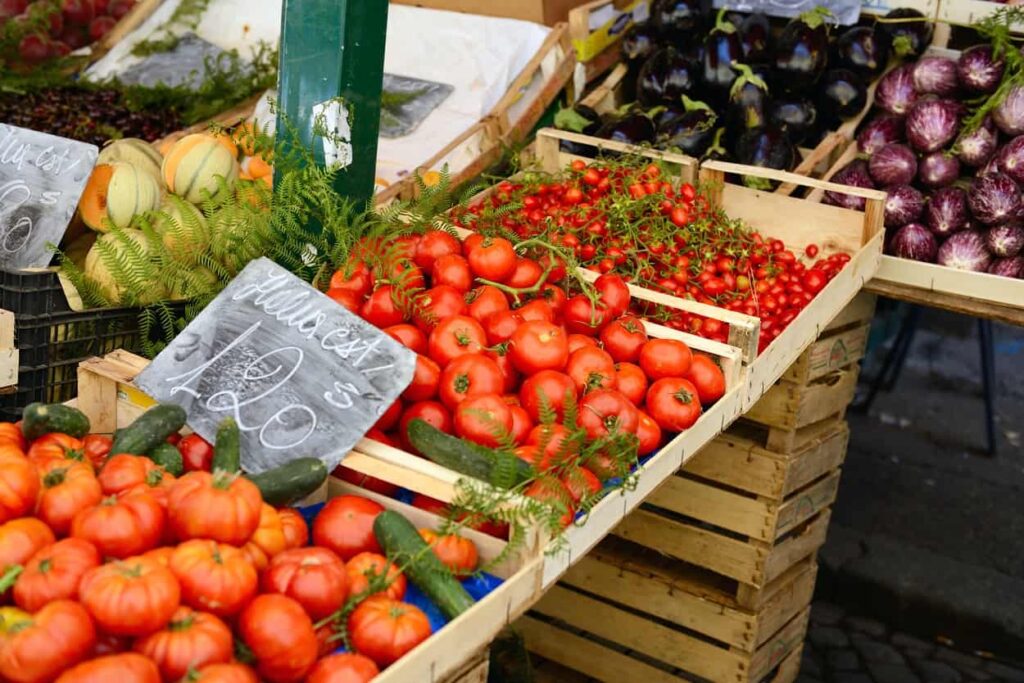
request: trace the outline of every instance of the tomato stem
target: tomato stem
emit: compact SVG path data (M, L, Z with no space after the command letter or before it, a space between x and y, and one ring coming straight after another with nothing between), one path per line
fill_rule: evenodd
M16 565L9 568L0 579L0 595L12 587L25 568L21 565Z

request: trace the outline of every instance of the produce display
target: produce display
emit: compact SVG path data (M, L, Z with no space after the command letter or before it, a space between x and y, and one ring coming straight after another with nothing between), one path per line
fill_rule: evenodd
M6 0L0 6L0 59L8 68L25 69L66 56L103 38L135 5L135 0Z

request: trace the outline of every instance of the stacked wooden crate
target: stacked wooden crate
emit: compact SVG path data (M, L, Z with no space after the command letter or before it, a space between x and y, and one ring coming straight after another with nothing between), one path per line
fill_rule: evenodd
M668 683L681 680L790 683L797 676L817 570L816 553L824 542L849 435L844 413L854 396L859 359L864 355L874 300L863 294L839 315L778 382L732 428L703 449L616 528L613 535L582 560L519 622L531 651L540 657L539 674L542 680Z

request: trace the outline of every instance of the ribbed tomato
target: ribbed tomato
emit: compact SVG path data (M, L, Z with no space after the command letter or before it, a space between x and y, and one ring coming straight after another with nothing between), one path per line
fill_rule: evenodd
M100 628L113 635L142 636L160 629L168 622L179 605L180 599L180 590L178 582L170 570L152 559L135 557L99 566L86 573L79 586L80 600Z
M275 556L261 578L261 588L264 593L280 593L296 600L315 621L323 619L342 608L348 593L348 575L344 564L335 553L325 548L309 547L288 550Z
M11 567L24 564L37 552L55 541L55 537L51 529L39 519L32 517L26 517L12 520L0 525L0 576L4 575Z
M53 432L42 436L35 440L29 448L26 454L29 459L36 463L44 462L52 459L63 460L71 460L87 464L91 470L93 466L86 456L83 441L65 434Z
M279 594L265 594L257 597L242 612L238 624L239 635L254 655L260 677L270 683L297 683L304 680L306 675L315 663L318 653L318 642L312 621L298 602Z
M233 636L227 625L213 614L197 611L182 605L175 612L166 627L136 641L132 649L156 662L164 681L179 681L193 669L198 669L208 664L230 662L233 654Z
M237 663L218 663L205 665L194 672L186 679L186 683L259 683L255 671L251 668L245 665Z
M380 672L375 663L367 657L352 653L344 653L329 656L319 661L308 676L306 683L370 683Z
M264 503L261 508L260 521L259 526L242 549L257 571L263 571L268 565L271 559L288 548L288 541L278 511L268 504Z
M32 511L35 506L40 489L40 481L36 466L12 446L0 451L0 524L19 517ZM6 449L12 452L6 453Z
M309 541L309 527L302 515L298 511L293 508L280 508L278 513L285 539L287 548L305 547Z
M175 550L170 559L169 568L181 585L181 602L194 608L211 612L218 616L229 617L238 613L256 593L258 581L257 572L243 551L235 547L209 540L195 539L181 544Z
M349 631L351 642L357 651L371 659L380 666L387 666L396 661L430 636L431 630L428 618L421 610L413 605L381 597L374 597L359 604L349 618Z
M84 662L66 671L57 679L56 683L110 683L115 681L119 683L160 683L159 670L153 661L137 653L121 653L101 657Z
M61 672L81 661L90 654L96 639L95 629L87 611L80 604L67 600L56 600L44 606L32 616L30 621L0 640L0 679L12 683L47 683L54 680Z
M138 492L121 497L111 496L103 499L99 505L81 511L74 518L71 529L71 536L84 539L94 544L103 556L121 559L142 553L155 547L163 536L166 520L166 512L154 496L147 492Z
M455 534L440 535L429 529L419 529L419 534L432 549L434 553L442 563L457 576L467 576L476 570L478 562L478 551L472 540Z
M180 540L198 539L209 539L236 546L244 545L259 526L262 497L258 488L249 480L237 474L224 472L210 473L197 471L188 473L176 481L170 492L168 500L168 512L171 529Z
M362 552L380 552L381 548L373 532L373 522L384 509L380 504L363 497L351 495L343 495L331 499L314 519L312 537L315 545L330 549L345 561Z
M33 613L48 603L63 599L74 600L78 598L80 582L86 573L101 564L102 558L96 547L88 541L76 538L67 538L41 549L27 561L14 586L13 597L18 606Z
M36 515L50 526L58 537L69 534L73 519L79 512L97 505L102 499L102 490L89 465L69 460L58 460L54 459L39 464L39 473L42 483L36 511ZM0 472L7 469L0 462Z
M371 595L384 596L400 601L406 594L407 581L405 577L394 564L390 563L384 556L376 553L366 552L357 555L345 564L348 577L349 596L362 596L369 588L370 581L377 576L386 576L386 590ZM366 594L363 598L371 596Z

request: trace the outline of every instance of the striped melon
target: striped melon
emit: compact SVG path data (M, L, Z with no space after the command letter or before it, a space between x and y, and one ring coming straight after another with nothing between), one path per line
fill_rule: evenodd
M205 191L212 194L217 192L220 186L217 178L223 178L232 188L239 172L237 161L228 149L214 136L206 134L193 134L184 137L173 146L164 158L162 166L162 176L167 189L195 204L202 202Z
M185 262L194 262L198 256L209 248L210 238L206 220L202 212L193 204L175 195L166 195L154 224L155 231L161 235L163 243L175 259Z
M113 172L108 185L106 197L107 215L111 224L117 227L128 227L136 216L155 209L161 204L161 189L155 177L135 165L125 162L116 162L112 164ZM106 232L101 226L100 231Z
M153 146L143 140L135 138L126 138L109 142L100 152L96 163L109 164L116 162L128 162L143 170L150 173L158 180L161 176L161 166L163 157Z

